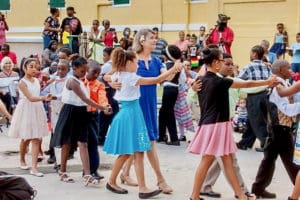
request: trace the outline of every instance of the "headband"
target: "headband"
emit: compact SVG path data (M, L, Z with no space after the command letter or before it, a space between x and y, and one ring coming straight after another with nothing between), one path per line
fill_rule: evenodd
M173 56L172 57L168 49L168 45L165 49L167 56L169 59L175 62L176 60Z

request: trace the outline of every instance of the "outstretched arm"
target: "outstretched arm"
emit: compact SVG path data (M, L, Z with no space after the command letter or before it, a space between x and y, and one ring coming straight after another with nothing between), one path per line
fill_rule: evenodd
M297 82L291 86L287 88L283 87L282 85L278 85L276 88L279 95L280 96L282 97L294 95L296 93L300 91L300 83L299 81Z
M232 83L231 88L247 88L251 87L266 86L273 87L280 83L279 82L276 76L273 75L266 80L260 80L256 81L250 80L245 81L239 80L238 81L234 80L233 85Z

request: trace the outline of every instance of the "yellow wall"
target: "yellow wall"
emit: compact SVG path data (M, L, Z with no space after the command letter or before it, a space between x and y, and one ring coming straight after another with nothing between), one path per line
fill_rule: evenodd
M204 25L209 28L213 27L216 23L218 13L223 13L230 16L229 26L234 30L235 38L232 48L233 55L236 62L241 66L247 64L249 60L249 52L251 47L259 43L263 39L268 39L272 44L274 34L276 31L276 23L280 22L284 23L288 32L290 40L290 44L295 41L295 34L300 30L300 0L208 0L205 2L188 4L188 0L132 0L129 6L114 7L107 0L66 0L66 6L74 6L77 12L76 16L80 19L86 30L89 30L92 20L98 18L99 20L110 19L113 27L120 31L126 26L136 29L143 27L149 27L158 26L162 31L161 36L167 39L171 44L177 39L178 31L183 30L198 34L199 25ZM41 32L44 20L49 14L47 0L11 0L11 11L6 14L8 23L11 29L8 33L8 38L16 38L20 37L41 39ZM61 9L61 21L65 16L65 10ZM121 36L119 31L119 37Z

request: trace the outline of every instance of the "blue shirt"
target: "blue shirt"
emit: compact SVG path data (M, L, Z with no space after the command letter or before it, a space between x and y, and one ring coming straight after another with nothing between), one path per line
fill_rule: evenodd
M293 56L291 62L292 63L300 63L300 43L295 43L291 45L292 53L293 51Z

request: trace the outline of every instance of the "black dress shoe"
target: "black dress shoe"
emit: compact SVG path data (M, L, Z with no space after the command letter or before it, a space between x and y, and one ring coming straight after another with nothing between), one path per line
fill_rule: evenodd
M236 143L238 149L243 150L247 150L247 146L241 145L240 143Z
M167 142L168 138L167 140L167 137L159 137L157 141L159 143L163 143Z
M179 141L174 141L166 142L167 146L168 145L180 146L180 141L178 140Z
M124 189L119 190L114 188L108 183L106 184L106 188L110 191L114 193L121 194L128 194L128 190Z
M161 190L154 190L153 192L145 193L139 193L139 198L142 199L147 199L155 196L161 193Z
M105 179L103 178L105 177L101 175L97 172L90 174L97 180Z
M210 192L200 192L200 195L205 196L216 198L221 198L221 194L213 191L208 191Z
M266 199L275 199L276 198L276 194L275 193L271 193L265 190L266 191L264 191L261 193L255 193L254 191L254 195L255 194L257 199L261 198Z

